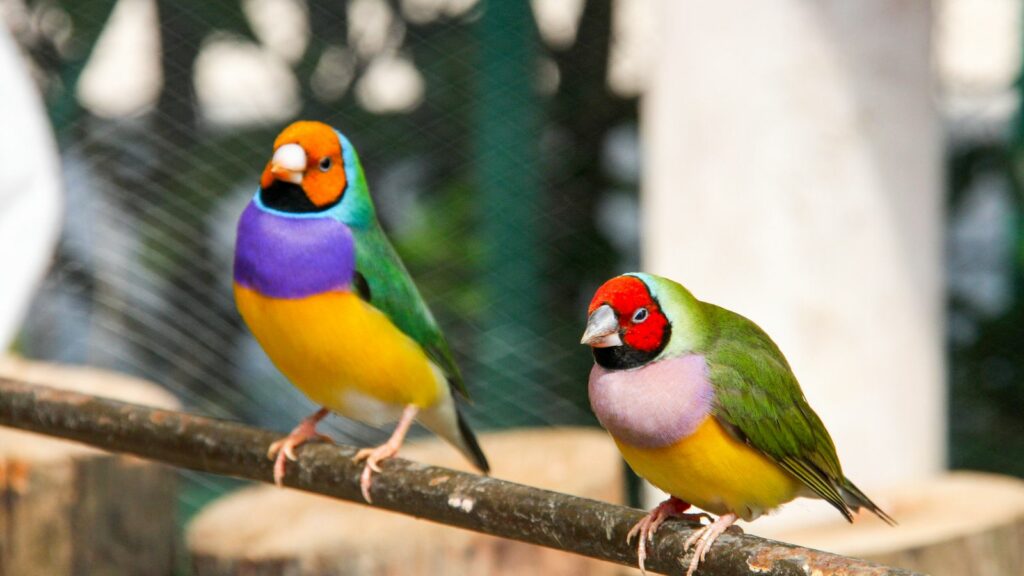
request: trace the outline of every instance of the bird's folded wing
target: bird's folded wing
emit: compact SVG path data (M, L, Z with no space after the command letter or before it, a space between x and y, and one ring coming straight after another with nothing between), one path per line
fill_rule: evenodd
M401 330L420 345L426 354L444 373L453 389L465 398L469 397L459 370L453 359L449 346L429 309L397 254L379 226L372 225L364 229L353 231L356 240L357 268L356 288L360 295L383 313Z
M808 404L785 358L768 335L755 324L742 316L708 304L716 334L707 355L711 381L715 391L714 415L735 435L770 458L820 496L834 506L849 519L852 515L838 488L844 479L832 440L821 421Z

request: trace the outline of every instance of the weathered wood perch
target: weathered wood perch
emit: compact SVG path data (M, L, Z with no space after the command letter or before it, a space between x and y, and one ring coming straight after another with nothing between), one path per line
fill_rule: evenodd
M192 576L396 576L411 574L443 574L447 576L521 576L525 574L551 575L620 576L630 571L619 565L575 554L423 521L398 514L382 513L374 508L291 489L282 490L264 483L235 491L205 506L190 522L185 532ZM593 428L546 427L479 433L478 439L487 454L501 455L491 461L495 477L585 498L620 503L625 495L625 477L617 448L604 431ZM434 436L411 441L401 450L404 458L432 465L470 471L469 463L446 443ZM272 510L272 513L253 513L257 510Z
M375 477L373 506L457 527L633 566L637 562L634 548L625 543L625 533L642 515L641 511L452 470L396 459L384 463L385 473ZM70 439L114 451L129 453L177 466L265 482L271 482L271 464L266 457L266 448L279 434L234 423L166 410L152 409L0 378L0 424ZM909 571L745 535L723 534L702 568L702 573L732 576L749 574L772 575L848 574L911 576ZM294 488L361 503L358 480L361 467L351 461L355 447L314 444L302 448L300 461L291 465L284 483ZM680 551L693 526L672 522L663 527L646 566L661 573L681 573Z

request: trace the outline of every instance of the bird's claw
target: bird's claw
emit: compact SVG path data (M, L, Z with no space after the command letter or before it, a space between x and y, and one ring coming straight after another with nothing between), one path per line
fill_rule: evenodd
M692 576L701 562L705 561L708 552L718 537L729 529L738 518L736 514L731 513L722 516L710 525L703 526L688 537L684 543L684 553L689 551L692 546L694 550L686 575Z
M372 485L372 468L369 466L365 466L360 477L360 487L361 493L367 503L372 503L372 499L370 493L370 488Z
M690 549L694 544L703 534L707 528L707 526L704 526L699 529L695 530L684 542L683 547L684 553L689 552Z
M333 444L334 440L328 436L317 432L316 425L327 413L327 409L322 409L313 415L305 419L285 437L270 444L267 453L267 458L274 461L273 473L275 484L279 487L283 486L286 461L297 462L296 448L309 440L318 440Z
M631 544L633 539L637 534L640 530L641 525L644 521L642 520L635 524L628 532L626 537L627 545Z
M378 463L378 460L373 458L374 453L378 448L363 448L365 449L360 449L352 459L352 461L358 463L366 461L366 467L374 472L381 473L382 471Z
M649 514L643 518L633 526L627 534L627 545L631 544L633 538L639 535L638 545L637 549L638 563L641 573L646 574L645 566L646 554L646 541L653 535L647 532L650 522L651 515Z
M655 534L664 521L673 517L688 519L696 518L699 523L701 515L708 516L704 514L684 514L685 510L690 508L689 504L673 497L660 504L635 524L626 535L627 545L631 544L633 538L639 536L637 548L638 564L642 574L646 574L645 565L647 544L653 545Z
M283 441L283 439L274 442L269 445L267 452L267 458L270 460L274 460L278 452L281 448Z
M283 450L283 452L288 459L293 462L297 460L297 456L294 451L294 445L286 445Z
M383 473L379 463L394 456L398 452L400 445L389 441L381 445L374 448L367 448L361 449L353 456L352 461L357 463L365 461L365 465L360 477L360 487L362 495L367 503L373 503L370 494L370 489L372 485L372 475L374 472L379 473Z
M411 425L418 411L416 405L407 405L404 410L397 426L388 441L381 445L374 448L361 449L351 458L355 463L367 461L360 476L360 489L365 501L371 504L370 488L372 484L372 472L382 473L379 463L397 454Z

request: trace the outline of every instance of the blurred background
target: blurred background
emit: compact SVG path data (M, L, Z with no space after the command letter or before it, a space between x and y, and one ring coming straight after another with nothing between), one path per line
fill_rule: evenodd
M29 308L11 313L11 348L24 357L114 369L159 383L193 411L286 431L315 407L278 374L239 320L230 291L235 222L252 194L276 133L294 118L320 119L343 131L359 150L381 220L451 342L475 400L469 416L479 429L596 424L585 397L591 355L577 343L595 287L612 275L640 268L673 276L703 298L748 314L778 340L837 441L850 475L873 487L925 476L950 466L1024 476L1024 203L1020 180L1024 125L1021 114L1022 5L1013 0L990 0L773 6L646 0L535 0L529 3L467 0L73 0L0 0L0 13L16 56L0 74L20 67L39 95L37 108L6 106L4 159L26 168L29 155L60 175L28 200L47 202L36 215L11 219L25 228L4 241L4 259L28 262L25 277L40 279ZM235 485L228 480L183 472L182 518ZM332 417L329 431L348 443L380 442L384 432ZM30 148L10 126L36 113L46 120L37 148ZM14 80L0 80L0 100L14 102Z

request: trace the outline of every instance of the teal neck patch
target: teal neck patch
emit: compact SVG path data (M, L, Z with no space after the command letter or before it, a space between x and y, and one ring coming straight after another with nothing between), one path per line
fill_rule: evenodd
M670 358L701 351L707 342L708 334L708 320L701 304L685 287L669 279L646 273L629 273L647 285L652 295L658 302L671 325L672 333L671 338L657 359Z

